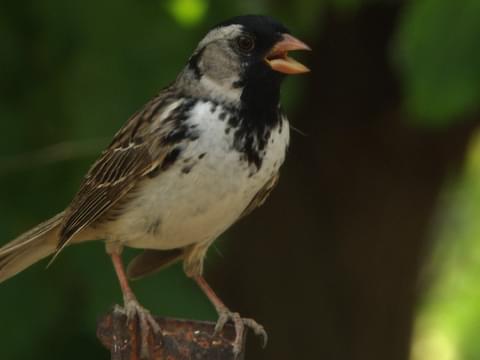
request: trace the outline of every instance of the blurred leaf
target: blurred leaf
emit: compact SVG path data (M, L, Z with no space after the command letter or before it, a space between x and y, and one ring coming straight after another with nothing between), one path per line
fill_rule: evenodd
M437 222L438 243L435 249L429 275L435 274L434 282L426 298L417 321L412 353L412 360L476 360L480 351L478 336L480 329L480 288L477 283L480 276L480 223L477 218L480 210L480 134L478 132L469 150L465 171L461 178L451 183L443 197L439 207L442 211Z
M421 0L410 2L401 22L395 51L397 63L404 77L404 83L407 109L417 116L417 123L432 126L440 126L447 125L459 119L468 112L477 108L480 100L480 1L476 0L453 1L449 0Z
M187 26L192 26L198 24L203 18L205 16L208 5L208 0L171 0L167 7L176 20L182 25Z

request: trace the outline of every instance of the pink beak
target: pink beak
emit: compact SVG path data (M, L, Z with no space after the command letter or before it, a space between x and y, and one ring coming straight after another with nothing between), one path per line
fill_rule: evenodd
M303 50L311 50L311 48L303 42L288 34L283 34L281 40L274 45L265 58L265 60L273 70L286 74L299 74L311 71L306 66L288 56L288 51Z

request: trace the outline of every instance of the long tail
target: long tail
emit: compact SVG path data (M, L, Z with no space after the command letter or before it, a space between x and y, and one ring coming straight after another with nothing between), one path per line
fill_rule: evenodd
M55 252L57 245L59 228L64 214L63 212L42 223L0 248L0 283L10 278L41 259Z

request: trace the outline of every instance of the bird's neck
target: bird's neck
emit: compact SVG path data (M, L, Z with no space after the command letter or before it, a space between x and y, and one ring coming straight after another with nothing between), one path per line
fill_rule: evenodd
M176 87L184 94L192 97L211 101L230 108L235 108L241 113L241 117L247 122L251 122L251 128L264 128L276 125L279 122L278 111L280 100L280 88L281 78L258 78L254 76L249 77L248 82L238 78L231 78L213 79L205 74L200 75L190 67L186 67L177 79L175 83Z

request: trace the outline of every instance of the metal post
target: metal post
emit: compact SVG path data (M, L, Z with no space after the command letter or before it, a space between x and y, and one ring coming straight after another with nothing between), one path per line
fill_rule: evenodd
M149 333L149 346L150 360L185 360L194 359L199 360L203 359L214 360L244 360L245 336L241 354L235 358L232 349L232 343L235 337L235 330L231 324L227 324L218 336L212 336L216 324L208 322L154 317L161 329L161 334ZM100 319L97 329L97 336L103 345L111 351L111 360L140 360L140 336L137 321L127 322L127 318L123 313L113 310Z

